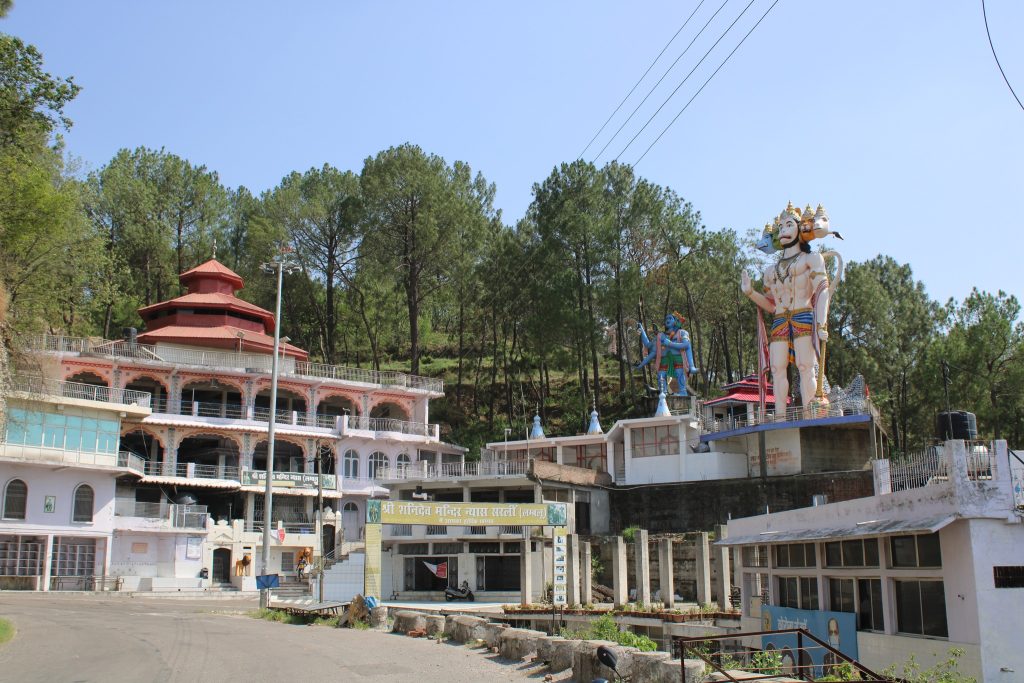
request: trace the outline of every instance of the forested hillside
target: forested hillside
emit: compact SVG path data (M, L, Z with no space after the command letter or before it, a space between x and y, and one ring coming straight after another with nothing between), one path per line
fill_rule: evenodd
M123 328L141 325L135 309L183 293L176 275L215 255L247 281L241 297L272 310L274 281L258 267L288 246L302 269L285 277L282 332L320 361L445 377L447 397L432 408L432 417L450 426L447 438L467 446L502 437L507 426L517 435L537 409L552 434L584 430L591 405L596 404L604 422L642 410L637 399L651 380L630 367L641 359L635 324L660 325L666 311L677 310L686 316L699 372L694 387L702 397L756 369L754 308L738 288L741 271L760 272L761 261L748 233L703 225L699 208L685 201L685 188L659 187L617 163L600 168L581 161L565 163L537 180L526 216L503 216L493 206L495 187L471 162L441 158L409 142L367 157L361 169L283 169L279 185L263 192L224 186L216 172L162 149L123 149L103 167L83 173L61 141L60 131L71 124L62 112L79 90L72 78L47 74L40 53L13 36L0 35L0 277L6 300L5 344L16 351L22 335L41 332L118 338ZM948 361L950 403L977 412L982 432L1020 444L1024 431L1024 333L1018 300L1013 294L972 291L963 301L934 302L908 266L881 254L868 262L848 264L831 310L828 373L835 385L863 374L898 449L912 447L931 436L934 413L945 406L942 361ZM1007 286L1019 285L1019 275L1007 273Z

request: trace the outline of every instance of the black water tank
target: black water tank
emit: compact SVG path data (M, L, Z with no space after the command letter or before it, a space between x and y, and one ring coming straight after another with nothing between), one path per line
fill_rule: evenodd
M973 440L977 438L977 426L975 414L967 411L940 412L936 419L936 435L938 439L943 440L952 439Z

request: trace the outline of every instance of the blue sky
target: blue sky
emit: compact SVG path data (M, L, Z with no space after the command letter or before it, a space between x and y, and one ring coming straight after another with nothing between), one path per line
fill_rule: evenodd
M102 167L120 147L161 147L217 171L225 184L265 191L290 172L324 164L359 171L366 156L408 140L449 160L464 159L498 186L497 203L510 225L524 214L533 186L561 162L574 159L699 1L629 3L619 2L98 2L17 0L0 28L40 47L51 73L73 76L84 89L67 111L76 124L66 138L69 152L91 169ZM882 252L909 263L935 299L963 298L973 286L1023 295L1024 115L1002 81L986 40L980 2L964 0L782 0L638 166L637 173L676 190L700 211L708 228L758 229L791 199L798 205L823 203L846 240L836 245L848 260L863 260ZM619 161L634 162L773 1L757 0ZM731 0L598 162L611 160L749 1ZM992 37L1011 83L1024 100L1024 2L987 0ZM644 94L722 2L707 0L637 92ZM635 95L585 158L591 159L640 99Z

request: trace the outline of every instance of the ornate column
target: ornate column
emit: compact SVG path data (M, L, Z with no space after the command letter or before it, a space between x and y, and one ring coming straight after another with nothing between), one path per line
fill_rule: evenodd
M168 403L167 412L170 414L180 414L181 390L181 378L176 374L172 374L168 380Z
M166 443L164 453L164 476L175 476L177 462L178 440L175 427L169 427L167 431Z
M241 469L253 469L253 460L255 445L255 440L251 433L243 433L242 438L242 448L240 454L239 465Z

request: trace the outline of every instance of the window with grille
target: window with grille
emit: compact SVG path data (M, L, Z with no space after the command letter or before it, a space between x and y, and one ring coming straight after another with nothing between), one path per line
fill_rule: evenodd
M434 543L432 551L434 555L456 555L463 552L463 543Z
M73 521L81 523L92 523L93 519L94 497L94 492L91 486L83 484L77 487L74 494L73 511Z
M673 424L651 427L635 428L631 429L631 451L632 457L642 457L674 455L679 453L679 447L678 426Z
M497 542L469 542L469 552L477 554L488 553L497 554L501 552L501 544Z
M778 587L778 606L811 610L818 610L818 600L817 581L816 577L777 577Z
M994 566L993 571L995 588L1024 588L1024 567L1020 566Z
M27 486L25 482L19 479L12 479L5 488L3 506L3 519L22 520L26 519L27 497Z

